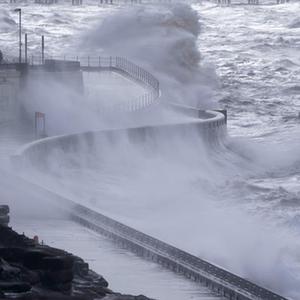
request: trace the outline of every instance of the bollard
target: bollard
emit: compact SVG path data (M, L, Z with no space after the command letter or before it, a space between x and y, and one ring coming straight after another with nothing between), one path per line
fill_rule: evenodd
M25 62L27 65L28 61L28 35L26 32L25 37Z

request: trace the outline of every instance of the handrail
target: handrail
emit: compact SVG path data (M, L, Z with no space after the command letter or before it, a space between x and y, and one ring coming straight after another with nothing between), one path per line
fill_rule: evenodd
M215 265L209 262L199 258L182 250L132 228L101 214L79 204L75 204L72 209L71 215L75 220L92 229L100 225L104 229L138 246L162 256L167 260L164 261L169 263L165 266L173 270L178 264L187 269L183 273L188 277L194 276L194 281L202 281L207 285L212 284L211 289L217 288L219 293L222 291L223 296L230 299L253 300L287 300L287 299L264 288Z
M133 112L142 109L151 105L160 97L160 88L159 81L149 72L125 58L117 56L101 57L89 56L85 57L75 56L48 56L43 61L42 57L36 56L30 56L27 63L32 67L42 68L46 60L54 60L60 62L80 62L80 69L84 71L95 71L108 70L117 72L143 85L148 90L138 97L127 101L119 105L110 105L105 108L119 109L125 111Z

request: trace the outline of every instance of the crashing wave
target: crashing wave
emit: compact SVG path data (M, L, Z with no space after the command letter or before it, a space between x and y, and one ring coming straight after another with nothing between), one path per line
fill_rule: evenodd
M214 105L212 100L213 90L218 86L216 76L214 71L211 67L200 65L201 62L197 42L200 31L200 26L198 14L188 5L180 4L168 6L158 6L131 8L126 9L109 16L102 22L83 37L81 48L90 48L89 52L101 51L109 55L124 56L142 65L153 73L160 80L164 98L175 102L179 102L204 108L209 108Z

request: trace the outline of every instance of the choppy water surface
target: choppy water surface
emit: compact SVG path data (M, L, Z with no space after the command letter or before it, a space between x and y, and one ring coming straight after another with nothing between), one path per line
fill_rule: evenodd
M75 42L79 35L94 24L99 22L104 15L109 15L121 7L114 4L114 6L108 5L99 6L94 2L86 3L82 6L72 6L67 2L62 2L57 5L43 5L35 4L30 1L26 3L9 4L5 3L0 3L0 34L1 48L3 52L11 57L17 57L18 53L18 14L13 11L16 7L22 8L22 32L28 34L28 56L34 55L40 57L41 55L41 36L45 35L45 51L46 55L60 56L64 56L68 57L68 54L79 55L81 50L77 49L73 51L68 48L71 44Z
M293 3L286 5L277 5L217 7L210 5L203 6L195 5L194 7L201 15L202 33L199 38L199 48L205 62L215 65L217 73L220 77L222 88L220 102L229 110L229 131L231 136L249 136L261 143L260 150L267 150L261 152L261 156L268 154L272 156L272 146L278 161L287 161L294 156L294 162L285 169L275 170L266 174L261 178L253 178L249 180L249 190L241 188L240 197L248 200L259 199L259 205L266 211L271 208L273 213L281 220L282 214L287 214L298 220L300 197L299 164L300 100L300 3ZM252 152L251 148L244 147L243 152ZM278 149L282 150L278 157ZM290 220L284 220L290 224Z
M222 88L221 103L228 108L230 121L230 134L243 136L247 135L257 137L279 131L287 131L294 128L299 128L300 96L300 16L300 2L287 5L236 6L226 7L203 6L195 5L194 7L201 15L202 32L199 38L199 48L203 56L203 60L216 66L217 73L220 77Z
M222 89L220 96L220 102L229 110L229 131L231 136L251 137L252 141L242 149L243 155L251 157L253 141L260 142L256 146L257 154L261 157L260 164L264 165L265 160L271 162L273 169L261 175L252 175L245 180L234 180L227 190L236 203L242 203L255 215L261 214L270 224L275 223L279 224L288 230L296 233L295 242L299 239L300 225L300 177L299 167L300 153L299 148L300 124L300 3L295 2L288 5L276 5L217 7L210 5L193 5L201 16L202 32L199 38L199 48L203 56L203 60L214 65L221 81ZM283 256L288 254L285 260L287 264L299 265L299 256L295 254L297 247L292 249L287 246L282 252ZM297 274L299 279L299 271L294 270ZM293 297L298 299L299 295Z

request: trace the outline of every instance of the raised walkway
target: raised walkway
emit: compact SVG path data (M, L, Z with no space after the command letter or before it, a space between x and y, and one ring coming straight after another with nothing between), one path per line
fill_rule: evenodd
M36 235L48 245L56 248L65 249L82 258L91 266L93 270L99 274L104 274L110 285L113 290L121 291L126 294L143 294L150 298L164 300L185 300L189 299L200 300L221 300L221 297L213 293L207 288L186 280L180 276L174 274L158 265L142 259L132 254L125 249L118 247L109 240L94 232L82 226L63 217L59 218L52 216L42 219L38 218L24 219L14 217L11 221L13 228L20 232L25 232L26 235L32 237Z

